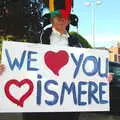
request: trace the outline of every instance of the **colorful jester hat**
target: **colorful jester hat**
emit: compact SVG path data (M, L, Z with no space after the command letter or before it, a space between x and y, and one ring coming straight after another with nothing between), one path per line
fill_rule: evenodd
M72 6L73 6L73 0L44 0L45 3L49 9L50 13L51 13L51 17L54 17L56 15L60 15L66 18L68 18L70 14Z

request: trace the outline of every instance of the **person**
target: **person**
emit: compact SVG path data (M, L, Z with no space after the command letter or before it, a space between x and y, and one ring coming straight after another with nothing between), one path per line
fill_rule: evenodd
M55 11L51 12L51 19L50 19L52 26L51 28L47 28L46 31L45 29L41 35L40 40L42 44L48 44L58 46L65 46L76 47L80 47L81 49L82 45L78 39L74 36L69 34L68 30L67 29L68 25L69 27L70 21L70 12L65 13L67 14L62 14L62 12L58 11ZM23 119L26 120L78 120L79 118L79 113L77 112L54 112L52 113L24 113L23 115ZM40 42L38 41L37 41L38 43ZM1 72L2 73L4 70Z
M41 38L42 44L48 44L60 46L65 46L78 47L82 47L82 45L79 40L75 37L69 34L67 30L66 29L67 27L70 23L69 17L65 17L59 14L55 14L54 16L51 16L51 21L52 27L45 30L43 34L42 35L42 40ZM27 113L23 114L23 119L28 120L28 119L32 120L36 119L34 120L62 120L66 119L73 120L78 120L79 115L78 114L80 113L72 112L62 112L58 113L54 112L55 113ZM2 74L4 72L5 68L6 67L2 64L0 64L0 74ZM113 77L109 76L110 77L110 81L113 79L111 78Z
M113 80L114 74L115 73L108 73L107 81L108 80L110 82Z
M59 13L52 13L50 22L51 20L52 27L45 30L44 31L42 35L41 40L40 40L42 44L47 44L61 46L65 46L78 47L82 47L82 45L78 39L74 36L70 35L66 28L67 28L67 27L70 23L69 15L68 17L64 16ZM53 112L55 113L24 113L23 115L23 119L27 120L31 119L29 120L35 120L33 119L38 120L68 120L66 119L72 120L76 120L80 119L77 117L79 117L79 113L73 112L57 112L59 113ZM2 74L4 72L5 68L6 67L2 64L0 64L0 74Z
M67 27L70 23L70 21L69 17L65 17L59 14L55 14L54 17L52 14L51 18L51 22L52 26L51 28L47 28L43 33L41 39L41 43L44 44L48 44L61 46L65 46L78 47L82 47L81 42L80 44L80 40L79 40L74 36L69 34L66 28L67 28Z

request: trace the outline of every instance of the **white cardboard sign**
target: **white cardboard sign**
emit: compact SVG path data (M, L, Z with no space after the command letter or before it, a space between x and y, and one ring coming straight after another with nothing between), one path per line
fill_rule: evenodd
M0 83L0 92L1 90L0 99L0 112L66 112L70 111L74 112L79 111L109 111L109 84L106 79L108 72L108 52L104 50L86 49L82 48L68 47L60 47L48 45L35 44L18 42L3 42L2 55L2 62L6 68L4 73L0 77L1 82Z

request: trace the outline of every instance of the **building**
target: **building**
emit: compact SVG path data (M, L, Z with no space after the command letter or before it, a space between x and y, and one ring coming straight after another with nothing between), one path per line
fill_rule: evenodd
M116 62L120 62L120 43L117 43L117 45L110 48L109 47L110 54L109 55L110 61Z

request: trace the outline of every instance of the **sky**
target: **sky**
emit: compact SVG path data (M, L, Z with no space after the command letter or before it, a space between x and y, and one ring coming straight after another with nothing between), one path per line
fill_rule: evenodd
M100 5L96 5L96 0L91 0L93 1L87 0L74 0L74 6L72 12L72 13L77 15L79 18L79 25L78 30L79 34L81 34L84 38L88 40L88 41L92 46L99 47L104 47L109 48L117 44L117 42L120 42L120 0L100 0L101 2L101 4ZM92 5L90 6L86 6L84 3L86 2L92 2ZM71 27L71 31L76 31L77 33L77 28L72 26ZM93 23L94 23L94 33L95 39L93 42L93 31L92 33L93 27ZM95 16L94 22L93 22L93 18L92 11L94 7L94 18Z

